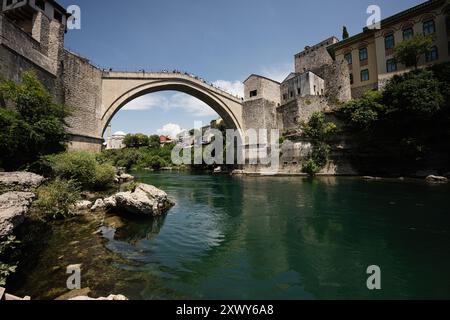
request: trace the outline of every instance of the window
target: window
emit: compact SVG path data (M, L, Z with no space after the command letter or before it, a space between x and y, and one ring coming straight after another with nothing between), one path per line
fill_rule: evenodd
M35 3L36 6L40 9L44 11L45 11L45 2L42 0L36 0Z
M250 91L250 99L252 97L256 97L257 95L257 90L252 90L254 91Z
M299 87L297 90L297 94L300 95L301 94L301 90Z
M438 50L436 46L434 46L430 49L432 50L426 54L426 62L429 62L438 60Z
M11 5L13 1L11 0L7 0L6 3L7 6L10 6Z
M394 35L392 34L385 37L385 48L386 50L393 49L395 45L395 42Z
M361 80L362 82L370 80L369 79L369 70L367 69L365 69L361 71Z
M290 92L290 96L291 98L295 95L294 94L291 90Z
M429 20L423 23L423 31L424 35L432 34L435 33L435 24L434 20Z
M367 48L363 48L359 50L359 60L362 61L369 59L368 58L368 53Z
M354 79L353 74L350 74L350 84L353 85L354 83Z
M287 100L287 95L285 94L283 94L283 100Z
M388 61L387 59L386 66L387 72L393 72L397 71L397 64L395 59L389 59Z
M404 40L408 40L414 37L414 30L411 28L407 28L403 30L403 38Z
M352 63L352 53L350 52L348 53L346 53L344 57L348 64L351 65Z

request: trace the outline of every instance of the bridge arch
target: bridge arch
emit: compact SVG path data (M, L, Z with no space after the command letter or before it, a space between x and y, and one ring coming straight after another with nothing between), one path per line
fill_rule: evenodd
M102 104L100 122L100 136L103 136L108 125L116 113L122 109L129 102L144 95L151 93L168 90L182 92L192 96L202 101L209 106L221 116L227 126L233 129L243 129L242 116L242 103L241 99L218 89L197 78L194 78L188 75L176 73L129 73L109 72L102 77Z

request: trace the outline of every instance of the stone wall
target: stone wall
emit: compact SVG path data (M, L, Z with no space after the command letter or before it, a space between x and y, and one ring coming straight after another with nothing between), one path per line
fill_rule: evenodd
M16 26L3 15L0 14L0 45L10 50L13 54L29 61L29 66L34 65L34 68L40 68L53 75L56 76L57 72L57 63L45 55L42 51L41 44L29 35ZM10 79L19 80L19 74L17 73ZM14 69L17 66L12 65L6 68ZM14 73L10 72L11 76Z
M362 96L366 91L373 90L377 90L378 88L378 84L376 83L368 85L352 88L352 91L351 89L353 99L357 99L362 97Z
M321 96L306 96L304 97L298 97L295 101L291 101L291 102L278 108L277 109L279 120L279 127L282 131L283 135L295 134L299 129L300 123L303 121L308 121L311 116L314 112L325 111L330 111L332 107L326 98Z
M89 61L68 51L64 51L63 62L63 72L62 76L63 82L63 91L64 103L73 108L73 115L67 119L69 127L69 131L74 133L79 138L83 136L86 138L79 141L75 141L72 145L72 149L76 149L81 145L92 143L98 145L91 148L99 149L99 145L101 132L100 123L100 107L102 104L102 71L91 65Z
M326 65L321 68L319 76L321 76L325 81L325 94L330 101L336 101L334 100L345 102L351 100L352 96L351 86L350 81L350 77L347 64L342 61L334 61L332 64Z
M314 71L322 66L332 64L333 60L327 50L327 47L337 42L338 38L332 37L312 47L306 47L303 52L299 53L295 56L295 73L303 73L307 71L311 71L317 73Z
M256 100L248 101L243 102L243 117L244 125L245 129L268 129L268 130L277 128L277 115L276 111L277 105L275 102L269 101L261 98Z
M56 97L58 102L62 102L59 98L59 92L56 69L55 68L56 64L42 53L40 43L23 31L2 15L0 13L0 75L9 80L19 82L23 73L27 71L34 71L39 79L51 93Z

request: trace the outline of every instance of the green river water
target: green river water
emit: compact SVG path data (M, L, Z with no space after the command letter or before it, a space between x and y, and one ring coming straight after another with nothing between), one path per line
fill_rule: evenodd
M66 292L66 265L82 263L82 287L89 287L93 296L123 294L133 299L346 299L450 298L450 185L429 185L423 182L390 180L366 181L359 178L326 177L313 179L297 177L240 177L169 173L136 172L135 176L141 181L163 188L176 203L164 219L140 219L119 215L81 217L54 223L49 230L40 231L40 251L23 264L12 285L13 293L31 296L36 299L52 299ZM371 265L378 265L381 269L382 290L368 291L366 268Z

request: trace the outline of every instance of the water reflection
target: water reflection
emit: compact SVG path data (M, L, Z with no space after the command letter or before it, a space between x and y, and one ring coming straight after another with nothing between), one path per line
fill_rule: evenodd
M450 258L448 254L450 227L447 202L450 186L430 186L419 183L404 183L396 181L364 181L354 178L328 178L306 179L298 177L271 177L259 178L160 173L138 173L139 180L164 189L177 203L165 218L137 220L126 216L109 215L98 225L81 233L77 230L71 234L71 238L82 238L79 247L85 251L85 262L91 269L87 277L88 285L99 292L108 289L140 299L182 298L201 299L299 299L360 298L450 298ZM69 241L66 235L79 226L70 224L53 236L49 243L47 254L53 261L63 252L70 257L70 251L62 249ZM368 291L366 287L366 268L373 264L380 265L382 272L382 291ZM43 275L43 260L34 271L34 279ZM102 232L101 243L91 235L99 226ZM51 281L41 282L40 288L55 286ZM102 284L91 280L98 274L102 274Z

